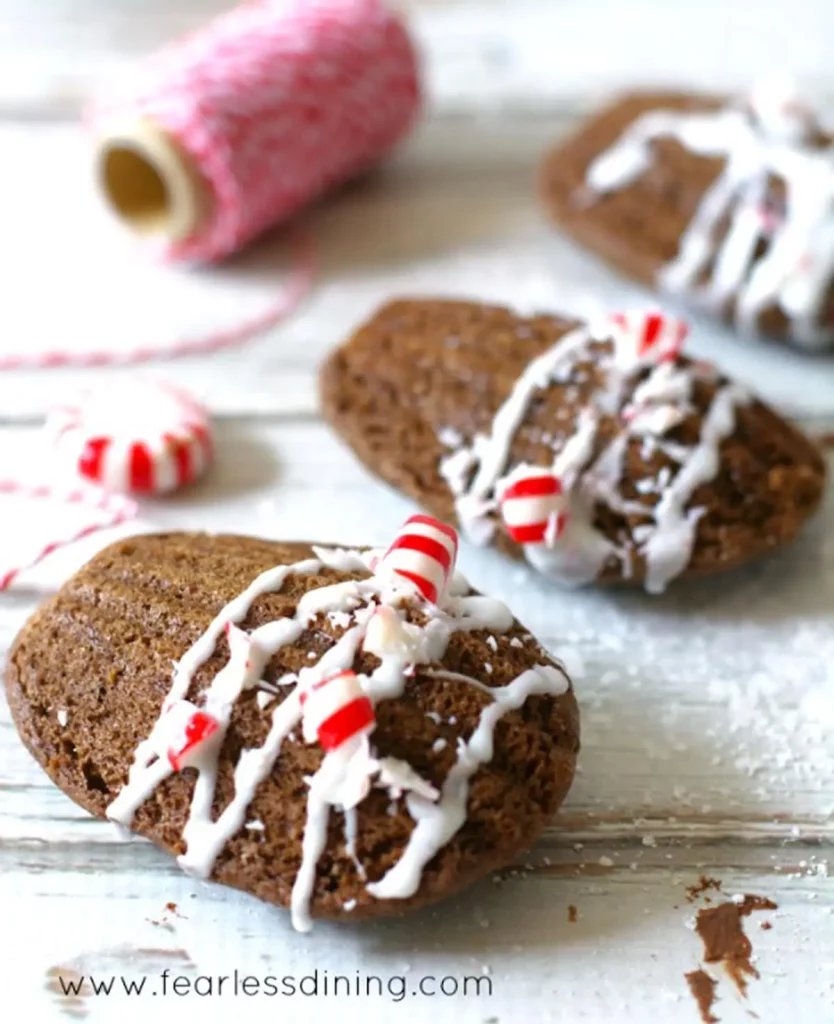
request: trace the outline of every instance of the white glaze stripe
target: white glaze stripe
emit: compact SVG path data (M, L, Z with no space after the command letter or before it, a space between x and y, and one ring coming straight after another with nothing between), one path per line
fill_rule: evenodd
M834 278L834 151L804 146L801 133L789 135L739 109L729 108L711 113L653 111L637 119L610 148L591 163L586 179L591 189L603 194L626 186L649 169L652 160L651 141L665 137L672 138L697 155L725 159L724 169L704 194L693 219L682 236L677 257L660 272L659 282L672 292L687 294L718 311L733 296L737 323L744 329L754 330L764 309L775 303L788 318L793 339L810 348L826 347L834 341L834 327L819 321ZM766 198L771 177L786 183L784 220L767 225L760 206ZM716 237L724 221L729 224L720 246ZM713 263L706 283L699 282L708 264ZM760 242L766 241L764 255L757 255Z
M647 561L645 589L658 594L690 563L701 510L685 510L697 487L714 479L720 468L720 442L735 429L735 407L751 400L744 390L732 385L718 391L704 417L701 439L694 448L661 440L663 435L692 412L693 383L702 371L697 366L666 362L657 365L634 391L630 405L631 423L621 409L631 378L617 363L617 349L595 356L604 381L579 412L573 433L556 453L551 467L516 464L500 479L495 475L505 468L514 439L537 389L547 387L561 364L560 381L583 345L616 333L617 326L579 328L572 336L567 356L560 341L527 367L494 420L489 436L478 436L470 448L461 448L441 464L441 473L450 460L480 467L468 489L456 473L444 472L455 494L457 513L467 534L475 540L491 540L496 499L515 479L549 470L562 481L568 515L560 536L524 545L525 558L540 572L570 586L592 583L605 565L619 562L624 579L631 575L635 542ZM682 466L676 478L659 485L660 499L655 507L620 495L625 459L632 438L645 437ZM622 548L617 547L592 526L596 504L600 503L625 516L635 515L652 519ZM619 416L624 420L607 446L593 459L602 415ZM506 511L508 527L525 521L533 501L520 501Z
M218 720L219 734L192 762L198 773L183 837L188 849L178 860L183 870L208 878L223 847L243 826L258 787L274 769L284 742L303 720L299 696L310 684L352 666L377 602L395 612L398 605L414 600L408 585L373 577L316 588L301 597L294 616L265 624L250 634L229 631L230 658L203 693L204 708ZM373 783L392 786L392 792L411 790L410 800L431 804L439 795L406 764L391 758L376 761L371 755L367 737L358 737L325 756L309 785L301 864L291 894L293 926L305 932L312 926L310 911L318 861L327 843L330 808L339 808L345 815L345 838L349 855L356 861L356 807ZM262 747L243 750L234 769L234 796L215 821L211 815L217 787L219 753L235 704L245 690L257 685L268 662L282 646L295 642L319 613L336 611L349 614L353 624L317 662L300 670L293 690L273 710L270 730ZM242 621L259 595L279 589L291 573L313 574L327 567L349 572L366 567L372 555L316 548L317 558L268 571L225 607L176 666L172 687L149 739L140 744L126 785L107 810L110 820L128 826L141 805L173 770L167 760L152 753L166 707L189 692L194 672L211 657L226 624ZM510 611L498 601L478 596L460 596L468 586L458 573L446 609L420 605L428 620L421 626L401 621L400 642L393 653L380 652L381 663L371 677L358 676L364 690L374 701L402 696L411 666L436 662L442 658L452 631L479 628L501 633L514 625ZM453 785L458 797L444 801L421 833L436 851L461 827L460 789L491 750L491 731L487 742L483 732L507 710L519 706L530 692L562 693L568 687L564 676L547 665L524 675L502 690L492 691L464 675L454 678L494 694L496 711L484 710L477 733L468 743L481 761L470 764ZM396 884L388 882L392 898L397 898ZM415 869L411 863L405 874L412 880Z
M465 822L470 781L477 769L492 760L495 726L503 715L522 706L529 696L536 694L562 695L568 688L567 677L549 665L525 671L507 686L489 691L494 700L481 713L478 725L467 742L459 741L457 761L446 777L439 802L431 802L412 794L407 799L409 811L416 822L405 851L397 863L379 881L368 886L369 892L378 898L405 899L414 895L418 890L426 865L453 837Z

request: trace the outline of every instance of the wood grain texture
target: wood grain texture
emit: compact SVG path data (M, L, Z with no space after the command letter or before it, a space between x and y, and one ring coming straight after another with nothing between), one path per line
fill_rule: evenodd
M180 1020L185 1008L212 1022L242 1012L246 1020L403 1022L666 1021L695 1024L699 1017L684 980L702 954L685 891L702 873L723 879L725 893L755 892L780 904L765 931L757 914L747 922L761 976L743 1003L720 972L716 1013L725 1024L752 1019L824 1024L834 1015L834 888L827 876L834 831L834 500L831 492L822 513L796 545L748 570L673 591L662 602L642 594L564 593L492 553L463 549L460 562L475 586L501 597L574 670L584 720L580 774L562 813L517 876L490 882L432 912L362 928L327 926L299 938L282 914L239 895L193 882L147 843L122 841L54 789L20 746L0 698L0 989L30 1020ZM316 290L296 317L240 352L152 368L205 398L219 417L218 466L200 486L170 501L147 503L139 528L233 530L280 538L384 543L413 506L368 477L317 417L314 374L325 353L391 294L434 292L586 314L648 299L552 232L538 210L532 182L538 155L610 86L682 83L734 89L774 65L794 67L817 98L834 96L829 64L834 8L811 0L670 5L659 0L588 5L574 0L407 0L425 51L433 115L387 167L312 211L304 220L318 240L322 264ZM224 270L194 274L151 267L111 225L91 189L88 144L71 120L86 95L131 71L133 58L227 5L221 0L56 0L49 4L0 0L0 111L3 351L69 346L121 346L198 333L268 302L287 265L280 234ZM167 968L177 974L309 975L313 970L402 978L409 993L425 975L489 978L493 995L342 998L61 997L59 976L158 974ZM814 433L834 429L834 360L809 360L696 320L691 349L716 360ZM53 373L0 375L0 451L3 470L32 471L38 418L71 385L107 380L105 373ZM0 597L0 654L43 595L111 537L108 533L55 556ZM35 545L48 511L3 498L0 564Z

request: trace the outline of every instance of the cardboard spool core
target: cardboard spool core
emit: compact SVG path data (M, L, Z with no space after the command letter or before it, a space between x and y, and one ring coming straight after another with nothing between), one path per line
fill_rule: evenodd
M144 120L126 129L107 132L100 141L97 155L100 185L107 203L120 220L138 236L161 236L172 242L181 241L194 234L204 220L206 211L205 186L190 160L169 136Z

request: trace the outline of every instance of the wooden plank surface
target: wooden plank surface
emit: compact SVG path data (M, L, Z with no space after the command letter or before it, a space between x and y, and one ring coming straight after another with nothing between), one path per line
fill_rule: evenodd
M498 596L574 670L582 709L583 745L578 779L558 819L519 870L416 917L359 927L327 925L304 938L293 933L285 916L238 894L194 883L145 842L124 842L52 788L21 746L0 699L0 985L31 1020L179 1020L185 1007L210 1021L243 1011L247 1020L445 1021L698 1022L684 976L700 964L703 947L691 927L705 897L689 902L685 891L703 875L721 879L725 898L745 891L769 897L779 909L746 919L759 973L745 1002L717 969L720 1020L822 1024L834 1018L834 889L828 875L834 831L834 495L794 547L726 579L680 587L661 600L636 593L560 592L494 554L464 549L461 564L475 585ZM537 156L610 84L669 78L733 88L775 61L798 65L815 96L833 95L826 40L834 29L832 8L812 1L697 5L468 2L409 2L427 56L433 116L387 167L304 217L321 253L316 288L295 318L239 352L153 367L204 397L218 417L218 462L209 479L181 498L144 505L140 528L249 532L284 538L383 543L412 506L366 474L318 418L314 374L324 354L379 303L396 293L456 294L585 314L649 299L570 246L543 223L531 184ZM89 143L70 119L85 95L140 53L224 5L217 0L30 3L0 0L0 207L4 353L68 347L119 347L195 335L263 307L287 274L287 239L271 238L231 267L197 274L153 266L124 239L101 210L91 183ZM834 363L747 341L699 319L691 340L816 435L834 429ZM58 976L148 977L153 988L166 968L191 979L209 974L378 976L408 996L187 997L61 995ZM107 379L99 371L0 374L0 446L4 473L36 465L37 428L45 409L73 385ZM0 597L0 654L40 599L111 536L104 535L55 556ZM0 563L36 547L48 511L4 498ZM480 993L413 996L423 977L481 978Z

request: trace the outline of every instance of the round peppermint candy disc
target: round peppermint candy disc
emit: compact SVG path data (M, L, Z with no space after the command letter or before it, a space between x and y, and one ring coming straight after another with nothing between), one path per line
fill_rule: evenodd
M84 478L114 493L159 494L173 491L196 480L210 464L212 456L212 436L210 419L205 409L187 394L170 385L135 378L127 382L104 385L101 389L83 393L74 401L54 409L48 417L46 427L51 438L61 475Z

